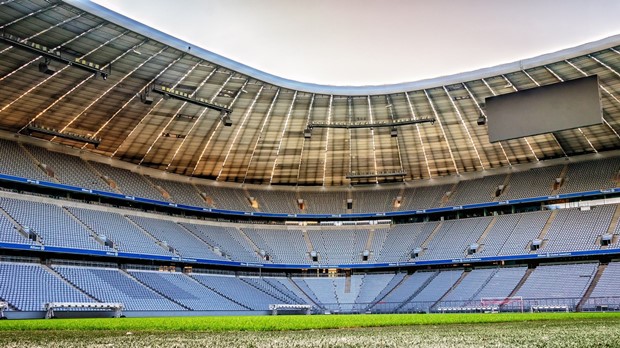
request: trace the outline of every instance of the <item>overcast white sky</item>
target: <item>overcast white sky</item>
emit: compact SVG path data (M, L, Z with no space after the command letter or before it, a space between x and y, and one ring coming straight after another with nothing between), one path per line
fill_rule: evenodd
M457 73L519 60L592 41L620 33L620 0L339 0L130 0L93 0L104 6L188 42L260 70L285 78L306 82L336 85L361 85L384 84L413 81Z

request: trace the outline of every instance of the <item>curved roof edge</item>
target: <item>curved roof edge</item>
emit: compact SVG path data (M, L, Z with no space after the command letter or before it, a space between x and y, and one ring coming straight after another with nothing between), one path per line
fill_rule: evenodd
M342 86L324 85L297 81L280 77L248 66L194 45L165 33L104 7L89 0L62 0L63 2L99 17L110 22L189 54L261 81L281 87L304 92L319 94L351 96L379 95L426 89L490 77L544 65L606 49L620 44L620 34L615 35L592 42L546 54L513 62L461 73L416 81L385 85L349 86ZM191 54L187 51L191 46Z

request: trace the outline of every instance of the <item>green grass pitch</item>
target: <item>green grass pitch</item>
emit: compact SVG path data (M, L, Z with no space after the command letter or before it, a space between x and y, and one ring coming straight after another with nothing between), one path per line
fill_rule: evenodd
M437 347L620 347L620 313L558 313L522 314L513 314L340 315L304 316L210 317L92 319L20 320L0 320L0 347L220 347L410 347L414 346Z

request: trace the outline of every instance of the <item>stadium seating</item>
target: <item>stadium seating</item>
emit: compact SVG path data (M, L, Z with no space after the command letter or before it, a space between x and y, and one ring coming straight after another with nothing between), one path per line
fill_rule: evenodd
M155 243L153 239L128 221L125 217L117 213L72 207L67 207L67 210L75 216L98 235L105 235L107 239L114 241L114 248L120 251L134 253L153 255L165 255L169 256L173 254Z
M53 181L53 179L45 174L41 168L30 158L25 150L16 142L0 139L0 158L3 158L0 162L0 173L36 180L49 181Z
M362 255L368 238L369 230L351 230L339 229L337 230L309 230L308 235L311 241L312 245L319 254L319 263L326 264L340 264L361 263Z
M346 190L310 191L298 191L232 187L208 185L204 182L190 183L145 176L132 171L93 161L87 162L77 157L32 145L21 145L13 141L0 140L0 154L5 160L0 166L0 173L38 180L55 181L75 186L106 191L118 190L126 195L197 206L243 211L259 211L294 214L302 213L315 214L367 213L391 211L416 210L442 206L452 206L491 201L523 198L610 188L616 186L620 164L620 157L615 157L534 168L523 171L513 171L508 174L491 174L480 178L461 180L455 184L442 184L429 181L423 186L386 186L379 189L358 188ZM347 212L347 197L352 197L353 207ZM500 184L505 186L499 197L494 197ZM53 177L47 175L40 165L47 165ZM300 210L297 198L303 199L305 210ZM394 204L395 198L401 196L400 206ZM250 201L252 196L256 200L255 208ZM561 180L560 186L556 188L556 178ZM111 188L106 181L112 183Z
M24 263L0 262L0 298L10 304L13 309L23 311L43 311L45 303L52 302L97 302L91 298L60 278L48 269L39 264L29 263Z
M268 310L270 304L280 304L287 303L260 290L234 276L219 275L197 274L195 273L190 276L200 283L217 293L236 302L247 309L256 310Z
M525 198L529 197L546 196L552 193L555 179L560 177L563 166L555 166L535 168L526 171L514 172L510 174L509 182L502 195L500 195L499 199L504 200Z
M180 225L170 221L144 217L139 216L127 215L128 218L153 236L162 244L170 246L177 252L184 257L191 258L218 259L226 259L215 253L211 247Z
M615 262L610 262L606 267L589 297L590 301L588 301L586 310L587 309L591 310L596 308L596 306L605 306L609 309L620 309L620 296L617 291L620 287L620 262Z
M536 268L529 276L523 285L515 295L523 297L524 300L539 299L547 299L551 301L545 301L546 304L552 303L556 305L568 306L570 309L574 309L589 285L596 270L597 264L593 263L582 263L580 264L556 265L542 265ZM526 305L534 305L530 300Z
M67 213L59 206L53 204L34 202L18 199L0 197L0 206L15 220L22 226L28 227L36 233L41 239L41 243L45 245L72 248L99 250L109 251L111 249L96 241L92 233L83 225L78 222Z
M495 193L498 187L504 184L507 175L491 175L478 179L461 181L457 186L456 191L450 195L450 199L448 205L456 206L466 204L495 201Z
M152 271L144 271L130 270L129 273L136 279L150 288L180 304L192 310L227 310L231 311L238 310L244 310L245 308L238 304L218 294L191 278L181 273L175 273Z
M243 228L244 233L249 237L260 250L265 250L271 261L277 263L300 264L307 264L311 261L309 256L306 244L301 230L286 230Z
M162 201L165 199L161 192L156 189L145 177L137 173L124 169L97 162L88 162L92 167L103 176L113 180L119 190L123 193L130 196L146 198Z
M157 178L148 178L152 183L162 188L169 194L172 201L183 204L200 207L210 207L200 195L200 192L192 184L169 180L165 180Z
M222 254L234 260L242 261L255 262L260 260L259 256L249 243L242 236L240 231L233 227L227 227L204 225L185 223L181 223L181 225L209 244L219 249Z
M29 145L24 146L29 153L33 155L39 162L47 166L53 171L55 179L64 184L72 185L89 189L93 189L105 191L111 191L111 188L97 175L88 167L87 163L78 157L68 155L57 152L50 151L40 147Z
M435 259L446 259L465 256L467 247L472 243L476 243L491 221L488 216L483 218L477 218L445 221L435 236L428 245L428 250L423 253L419 258L424 260Z
M538 252L555 252L577 250L587 250L600 249L600 244L596 243L598 237L606 232L610 224L615 208L613 205L606 205L593 207L589 210L583 211L579 209L565 209L558 212L550 228L545 237L549 242Z
M399 225L395 225L388 231L382 247L378 254L375 250L375 257L378 262L392 262L405 261L410 259L413 250L422 246L439 223L435 222L429 222L427 223L422 223Z
M69 282L90 296L102 302L123 303L126 310L148 311L184 310L184 308L164 297L140 283L126 273L114 268L106 268L63 266L57 265L53 268ZM89 302L87 301L72 301L75 302Z

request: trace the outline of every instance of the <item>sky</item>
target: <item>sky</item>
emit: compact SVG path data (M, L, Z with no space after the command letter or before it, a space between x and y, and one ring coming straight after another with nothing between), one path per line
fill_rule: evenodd
M285 78L303 82L344 86L379 85L415 81L479 69L528 58L608 37L620 33L620 0L338 0L111 0L92 0L101 5L180 39L251 67Z

